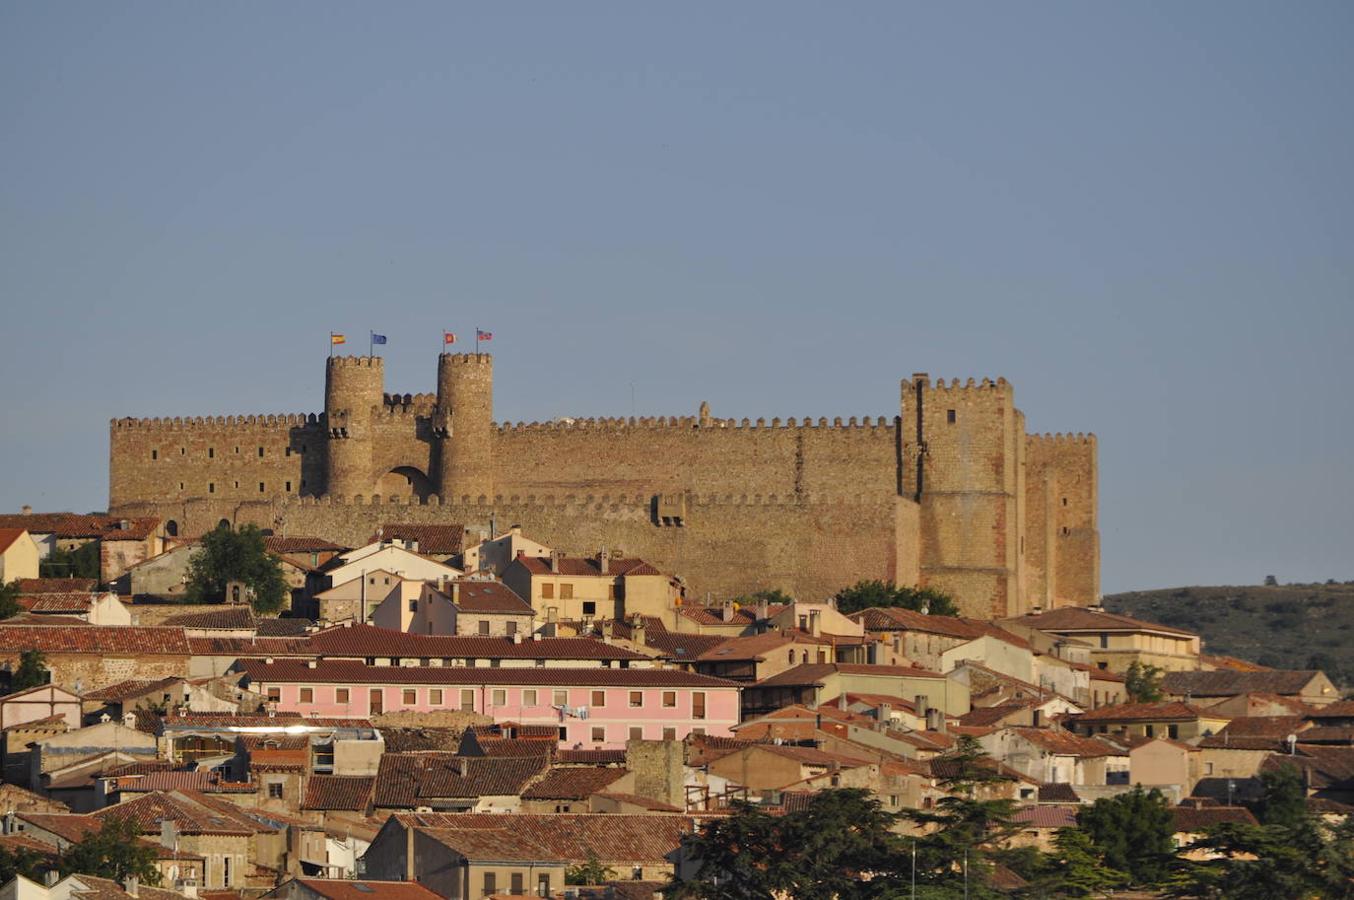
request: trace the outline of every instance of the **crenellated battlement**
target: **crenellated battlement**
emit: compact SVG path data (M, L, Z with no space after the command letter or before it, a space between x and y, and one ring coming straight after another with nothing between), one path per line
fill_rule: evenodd
M441 354L441 359L450 365L463 366L474 366L492 369L493 356L488 353L454 353L452 354Z
M966 379L953 378L947 383L944 378L938 378L934 381L927 384L926 389L938 393L961 391L990 391L1000 393L1013 393L1012 386L1002 376L994 380L987 377L980 379L970 377Z
M329 357L327 364L329 368L354 368L383 369L383 358L375 356L355 356L348 355Z
M1034 445L1082 445L1093 446L1098 442L1095 433L1060 433L1038 433L1026 435L1027 443Z
M628 508L649 512L654 501L653 494L621 495L506 495L448 498L431 495L421 498L402 495L383 497L379 494L346 496L326 494L319 496L304 496L287 500L280 505L294 504L301 506L375 506L448 507L486 517L494 511L503 512L509 509L616 510ZM686 499L689 508L739 507L792 508L827 506L879 507L896 503L896 498L876 493L814 493L810 494L689 494Z
M116 418L109 421L113 429L156 431L175 431L189 429L208 429L219 430L225 428L244 429L272 428L285 426L290 427L324 424L324 414L303 413L299 414L271 414L192 417Z
M573 419L569 418L543 422L509 422L495 423L495 428L500 432L587 430L592 431L650 429L694 429L702 431L738 430L807 429L876 431L882 428L892 428L894 420L881 416L850 417L844 422L842 417L836 417L830 421L825 417L797 419L793 417L783 420L779 418L750 420L746 418L707 419L703 425L698 417L685 416L681 417L593 417Z

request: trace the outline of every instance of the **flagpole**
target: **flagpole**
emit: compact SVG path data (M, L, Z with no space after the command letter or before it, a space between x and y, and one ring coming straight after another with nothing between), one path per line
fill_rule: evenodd
M333 332L330 332L329 353L329 357L332 358L333 354L333 348L334 344L333 337Z

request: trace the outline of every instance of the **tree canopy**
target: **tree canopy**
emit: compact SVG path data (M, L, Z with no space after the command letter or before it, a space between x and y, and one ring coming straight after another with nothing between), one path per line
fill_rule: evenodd
M69 578L91 578L97 581L101 576L100 542L95 540L91 540L72 550L56 548L49 553L48 557L40 562L39 570L40 577Z
M1125 873L1135 885L1156 885L1167 876L1174 854L1174 819L1165 797L1156 788L1147 793L1138 785L1131 791L1111 797L1097 799L1093 805L1082 807L1077 815L1077 825L1086 832L1092 845L1109 868Z
M7 583L0 582L0 619L9 618L23 611L18 602L19 590L19 584L17 580Z
M954 616L959 614L957 606L949 595L931 588L916 588L900 586L880 580L863 580L839 592L836 596L837 609L844 614L849 614L873 607L898 607L920 612L925 610L928 614Z
M142 883L154 886L160 884L161 874L156 865L156 852L154 846L142 840L138 827L130 817L110 816L103 819L99 830L88 834L78 843L71 845L60 857L59 868L63 875L78 873L120 881L134 875Z
M50 673L45 664L46 660L44 654L37 650L26 650L21 652L19 664L12 673L10 681L10 691L18 691L45 684L50 681Z
M203 537L201 548L190 558L188 575L187 596L192 603L224 602L227 585L231 582L241 582L253 592L251 602L256 612L269 613L279 610L287 594L287 586L282 574L280 561L266 550L262 533L256 526L246 525L236 531L223 524Z
M1125 672L1125 690L1130 702L1143 703L1158 702L1164 699L1162 684L1164 672L1160 667L1134 660Z

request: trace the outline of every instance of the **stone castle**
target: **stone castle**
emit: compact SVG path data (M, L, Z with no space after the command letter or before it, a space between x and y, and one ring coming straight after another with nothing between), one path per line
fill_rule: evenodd
M112 420L110 430L110 513L160 516L168 534L197 535L225 521L360 546L385 522L454 523L482 529L519 524L535 539L575 554L620 549L684 578L692 597L717 601L756 589L778 587L803 599L820 599L864 577L931 586L951 593L970 616L993 617L1098 601L1097 446L1093 435L1029 435L1005 379L945 383L920 373L902 382L899 409L887 418L736 420L713 417L705 403L695 417L566 420L547 423L496 423L492 416L492 358L486 354L441 354L435 394L385 394L382 358L329 357L323 414Z

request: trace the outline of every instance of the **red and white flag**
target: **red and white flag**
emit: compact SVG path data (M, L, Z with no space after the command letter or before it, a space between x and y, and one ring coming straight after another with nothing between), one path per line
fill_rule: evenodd
M450 345L456 343L456 334L449 332L444 332L444 345Z

